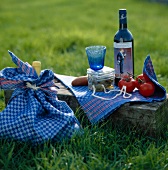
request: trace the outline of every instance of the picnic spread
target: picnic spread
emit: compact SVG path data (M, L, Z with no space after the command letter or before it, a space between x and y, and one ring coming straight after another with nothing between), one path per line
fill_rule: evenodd
M75 87L71 85L71 83L75 77L56 74L55 75L63 84L69 88L76 97L78 101L88 118L92 124L94 124L106 118L122 105L129 102L146 102L161 101L166 99L166 92L165 88L161 85L159 83L157 80L156 74L155 74L153 65L150 56L147 56L145 60L143 68L143 72L146 73L146 74L155 85L156 90L155 91L154 95L153 95L149 97L144 97L140 94L138 90L136 90L132 92L132 96L129 98L123 98L123 93L115 98L116 99L113 99L116 95L120 93L119 87L115 86L114 87L114 91L110 92L112 93L96 92L95 95L99 97L92 96L93 92L94 91L90 90L89 90L87 86L79 86Z
M71 108L67 104L65 101L58 100L57 95L57 88L53 81L54 77L58 79L71 91L78 101L84 112L92 124L95 124L105 119L125 103L138 102L147 102L162 101L166 99L166 91L164 87L160 85L157 79L152 62L151 57L147 56L144 62L143 71L154 84L156 89L154 94L149 97L145 97L140 94L138 89L134 90L129 97L123 97L130 94L123 91L114 85L113 89L106 92L102 91L96 91L89 89L87 85L79 86L72 86L72 81L76 78L72 76L62 75L54 73L50 70L42 70L39 76L37 74L35 70L31 65L20 60L16 55L9 51L12 61L16 64L17 68L5 68L0 71L0 85L1 89L15 89L5 109L0 114L0 138L14 139L21 141L27 141L36 144L42 143L49 140L54 141L60 141L66 138L71 138L73 135L82 131L80 124Z

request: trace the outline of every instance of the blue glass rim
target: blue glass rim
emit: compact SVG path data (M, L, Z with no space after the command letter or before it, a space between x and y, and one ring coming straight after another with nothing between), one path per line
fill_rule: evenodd
M84 49L87 50L91 50L89 49L98 50L106 50L106 46L100 45L92 45L94 46L89 46Z

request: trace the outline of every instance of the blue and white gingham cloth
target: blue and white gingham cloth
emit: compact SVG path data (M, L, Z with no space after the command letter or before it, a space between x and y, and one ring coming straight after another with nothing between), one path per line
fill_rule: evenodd
M161 101L165 99L166 99L166 92L165 88L158 83L156 75L154 71L154 69L150 56L147 56L144 63L143 72L147 74L147 75L155 85L156 89L156 91L154 95L150 97L144 97L140 95L138 90L134 91L132 94L131 98L123 98L122 95L121 95L116 98L112 100L103 100L92 96L93 91L89 90L87 86L80 86L74 87L71 85L72 79L73 81L75 77L67 76L56 74L55 75L63 84L69 88L77 99L82 108L86 114L91 123L94 124L110 115L111 114L122 105L129 102L146 102ZM107 94L103 92L96 92L95 95L105 98L112 98L119 92L114 92ZM115 87L116 90L119 90L119 87Z
M39 144L49 140L54 141L60 141L66 138L70 138L77 132L81 131L80 125L71 108L67 104L66 102L58 100L57 97L56 87L53 81L54 77L54 73L50 70L45 70L41 71L40 75L38 76L35 70L32 66L27 63L22 62L19 58L9 51L10 56L11 56L13 61L19 68L5 68L0 71L0 87L3 89L15 89L9 102L5 109L0 113L0 138L12 139L22 141L26 141L30 142L34 144ZM34 89L26 86L26 83L29 83L35 87Z

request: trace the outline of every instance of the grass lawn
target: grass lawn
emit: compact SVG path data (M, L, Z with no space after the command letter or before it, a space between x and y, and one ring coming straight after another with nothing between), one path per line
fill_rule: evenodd
M113 67L113 38L115 33L118 29L118 9L122 8L126 8L128 13L128 27L134 36L135 66L135 74L141 74L144 61L148 53L151 57L155 71L159 81L168 91L168 31L167 27L168 5L148 2L144 0L119 0L115 1L109 0L87 0L83 1L75 0L31 0L27 1L15 0L5 0L0 6L0 46L0 70L6 67L12 67L16 66L12 62L8 53L9 50L16 54L20 59L31 64L35 60L40 60L42 63L42 69L51 69L56 73L76 76L85 75L88 64L85 50L85 46L101 44L107 46L107 51L104 65ZM139 170L145 169L155 170L168 169L168 145L167 147L168 132L165 132L165 137L155 139L138 133L135 129L123 127L114 127L109 121L92 127L82 112L77 112L76 114L84 128L85 133L81 136L76 136L69 141L64 141L61 143L46 143L42 146L32 147L27 144L12 141L0 140L0 169L15 170L46 170L50 169L57 170L79 169L80 170L94 169L98 170L109 169L124 170L128 169ZM0 91L0 111L4 110L4 100L3 91Z

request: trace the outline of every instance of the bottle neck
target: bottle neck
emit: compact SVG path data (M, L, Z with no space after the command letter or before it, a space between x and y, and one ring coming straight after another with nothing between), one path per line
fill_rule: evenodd
M127 17L126 12L121 12L120 10L119 17L119 29L127 29Z
M33 61L32 66L36 71L37 74L40 75L41 69L41 62L39 61Z
M127 29L127 24L121 24L120 22L119 27L119 29L122 30L123 29Z

